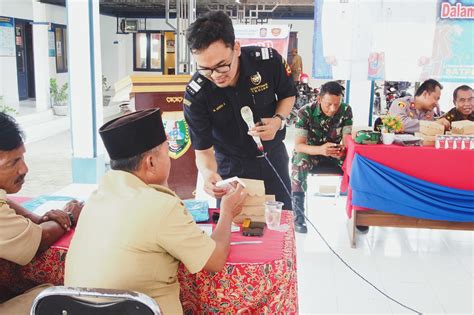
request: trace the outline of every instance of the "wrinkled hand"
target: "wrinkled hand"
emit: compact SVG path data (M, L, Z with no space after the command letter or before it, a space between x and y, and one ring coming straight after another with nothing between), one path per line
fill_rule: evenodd
M334 143L327 142L319 147L320 153L320 155L331 157L339 156L340 153L341 155L341 151L339 147L335 147L338 146Z
M71 200L63 207L63 211L64 211L67 213L72 213L73 216L75 221L74 223L77 224L78 220L84 204L84 202L81 202L77 200Z
M41 218L41 222L54 221L58 223L63 229L67 231L70 229L71 225L70 219L68 214L64 211L55 209L56 210L51 210L45 213Z
M248 134L252 136L256 136L261 138L261 140L266 141L268 141L273 140L277 132L280 128L281 126L281 122L280 118L277 117L273 118L261 118L262 124L260 124L256 125L249 130Z
M230 190L222 199L221 204L221 214L229 214L233 218L239 214L242 210L242 204L246 197L248 193L243 189L243 185L237 184L234 189Z
M449 130L451 126L450 122L445 118L443 117L436 120L436 123L440 124L444 126L445 130Z
M220 198L223 196L227 193L227 188L223 187L216 187L215 185L217 182L222 180L221 176L217 173L213 173L204 179L204 188L205 192L211 196L216 198Z

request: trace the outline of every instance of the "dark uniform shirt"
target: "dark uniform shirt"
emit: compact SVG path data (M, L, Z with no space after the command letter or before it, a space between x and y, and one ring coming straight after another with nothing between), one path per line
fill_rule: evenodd
M454 107L445 114L442 116L445 118L450 122L460 121L463 120L467 120L474 121L474 112L470 112L472 113L466 117L468 118L464 118L464 116Z
M192 144L196 150L204 150L214 146L218 168L218 173L224 178L235 176L264 179L268 194L269 191L265 175L256 175L253 171L253 164L258 163L254 160L259 154L256 144L248 133L248 128L241 115L240 111L242 107L249 106L253 113L254 121L258 122L261 118L270 118L276 113L277 101L296 95L296 90L289 66L277 51L271 48L255 47L242 47L240 59L240 72L238 81L235 87L220 88L199 73L194 74L186 89L184 104L184 115L189 126ZM285 129L277 132L274 139L270 141L263 141L264 148L272 161L272 156L284 154L288 160L286 150L282 141L285 136Z

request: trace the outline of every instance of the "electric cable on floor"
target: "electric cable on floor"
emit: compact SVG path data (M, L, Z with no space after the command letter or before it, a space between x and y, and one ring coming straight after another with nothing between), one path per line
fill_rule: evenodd
M334 255L348 268L355 274L381 294L390 300L407 309L417 314L422 314L422 313L398 301L390 296L384 292L363 276L347 263L332 247L326 240L320 232L308 217L303 213L304 217L310 224L325 244ZM264 153L264 157L278 178L291 200L292 200L291 194L288 188L284 183L282 179L269 159L266 153Z

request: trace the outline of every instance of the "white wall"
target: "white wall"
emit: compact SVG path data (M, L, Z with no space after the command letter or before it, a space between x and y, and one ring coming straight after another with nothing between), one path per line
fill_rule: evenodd
M66 25L66 12L64 7L57 6L39 3L35 0L0 0L0 16L25 19L37 22L48 22ZM0 95L3 95L5 104L13 107L18 108L19 104L16 62L16 57L0 57ZM48 57L46 67L42 66L38 67L39 71L35 71L35 79L37 88L44 90L46 86L49 88L49 83L45 86L44 82L48 82L50 77L56 77L59 83L63 84L68 81L68 73L58 74L56 72L55 57ZM34 40L34 48L35 62L43 63L45 55L44 49L48 48L48 39L40 29L48 26L40 25L33 25L33 33L36 37ZM42 95L39 100L43 104L39 107L44 107L44 103L48 102Z

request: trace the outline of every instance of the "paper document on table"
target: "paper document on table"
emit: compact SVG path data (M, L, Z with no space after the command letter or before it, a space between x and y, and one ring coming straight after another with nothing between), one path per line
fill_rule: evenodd
M42 204L35 209L34 210L33 212L38 215L41 216L43 215L50 210L55 210L55 209L60 210L64 209L62 208L70 201L66 201L62 200L64 201L48 201Z

